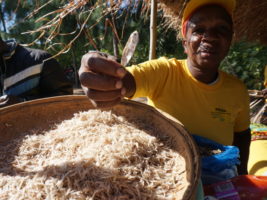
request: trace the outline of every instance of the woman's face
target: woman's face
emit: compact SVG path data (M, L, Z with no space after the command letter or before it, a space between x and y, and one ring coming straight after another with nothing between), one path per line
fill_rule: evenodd
M218 6L213 5L209 5L199 9L192 16L188 22L188 24L185 38L183 42L184 48L189 60L189 63L195 67L202 68L218 68L222 60L224 59L228 52L231 44L232 39L233 29L231 21L226 11L222 8Z

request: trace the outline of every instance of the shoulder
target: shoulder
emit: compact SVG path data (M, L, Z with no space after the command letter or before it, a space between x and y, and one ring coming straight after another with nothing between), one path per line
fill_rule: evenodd
M185 61L183 60L178 60L174 58L169 59L165 57L160 57L160 58L144 62L137 65L132 65L134 66L127 67L127 69L131 74L135 76L138 74L142 74L151 76L164 77L171 75L175 75L179 74L179 70L180 72L184 67L183 68Z
M152 63L160 65L182 65L182 64L184 60L179 60L175 58L160 57L160 58L149 61L146 62L148 63Z
M223 73L224 79L232 84L237 85L244 85L244 83L237 77L231 74L227 73L223 71L221 71L222 75Z
M12 57L13 59L20 60L28 62L32 61L39 62L40 62L52 56L47 52L43 50L31 48L26 47L19 45L18 44L15 50L15 54Z
M247 92L247 88L243 81L241 80L237 77L231 74L226 73L226 72L221 71L222 74L224 78L224 84L225 84L227 88L231 88L240 92L248 93Z
M135 66L140 67L142 67L156 69L160 70L161 69L170 69L178 66L182 66L183 64L183 60L178 60L174 58L170 58L170 59L166 57L159 57L161 58L151 60L141 63Z
M29 48L25 48L25 51L28 52L29 55L36 60L44 60L52 56L46 51L39 49Z

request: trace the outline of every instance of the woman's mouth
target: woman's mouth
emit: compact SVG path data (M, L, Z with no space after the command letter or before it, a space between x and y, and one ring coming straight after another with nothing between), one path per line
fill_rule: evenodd
M212 50L208 50L207 49L203 50L200 50L200 53L201 57L205 58L212 57L216 55L216 52Z
M200 56L205 57L209 57L215 54L211 52L204 51L199 53L202 55Z

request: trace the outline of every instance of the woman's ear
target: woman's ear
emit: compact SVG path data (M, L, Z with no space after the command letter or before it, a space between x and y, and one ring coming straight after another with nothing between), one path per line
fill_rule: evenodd
M182 41L182 44L184 49L184 53L187 54L187 42L184 38Z

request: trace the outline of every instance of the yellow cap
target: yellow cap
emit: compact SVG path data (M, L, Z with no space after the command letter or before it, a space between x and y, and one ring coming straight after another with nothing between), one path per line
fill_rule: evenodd
M203 5L213 4L221 6L226 9L227 12L232 16L236 5L236 1L234 0L190 0L187 4L184 10L182 20L182 28L183 26L185 21L189 20L188 19L193 13L195 11L200 7L205 6ZM184 34L183 31L182 34Z

